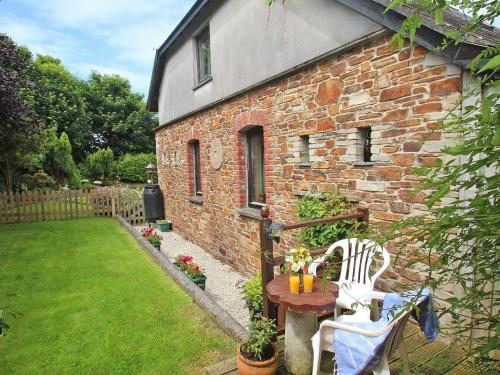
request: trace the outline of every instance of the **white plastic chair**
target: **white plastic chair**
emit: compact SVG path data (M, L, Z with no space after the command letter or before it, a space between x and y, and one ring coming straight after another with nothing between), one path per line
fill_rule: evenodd
M360 297L372 291L376 280L387 268L390 263L390 256L387 250L383 247L370 240L363 240L356 238L344 239L336 242L330 246L324 255L314 260L309 267L308 272L315 275L320 264L325 261L326 257L338 248L342 248L343 254L340 277L336 282L339 286L339 295L336 300L335 317L339 316L342 308L355 310L365 321L370 319L370 301L365 301L365 303L360 303ZM370 269L375 254L381 254L383 258L383 265L372 275L370 275Z
M388 330L392 329L386 340L386 346L381 361L373 371L374 375L390 375L389 364L389 360L398 348L403 364L403 373L410 375L410 370L407 349L404 340L404 329L412 311L411 310L404 313L385 326L377 329L369 330L352 326L348 322L360 322L367 321L364 317L363 313L357 312L352 315L343 315L334 320L326 320L321 323L319 329L312 338L313 356L313 368L312 375L318 375L321 361L321 355L322 351L334 352L333 338L335 329L343 330L371 337L376 337L382 335ZM374 291L363 297L369 299L373 298L383 300L385 293ZM338 374L335 368L334 374Z

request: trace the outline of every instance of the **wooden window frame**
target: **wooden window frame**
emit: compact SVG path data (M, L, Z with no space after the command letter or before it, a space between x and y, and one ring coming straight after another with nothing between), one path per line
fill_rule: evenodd
M196 42L197 74L198 84L204 82L208 80L212 77L211 72L211 58L210 35L210 31L208 25L196 38ZM202 55L201 57L202 44L206 41L208 41L208 48L209 54L208 61L208 72L203 74L202 63Z
M260 208L266 205L265 200L266 200L265 191L265 181L264 142L264 138L263 127L257 126L252 128L245 132L246 150L246 156L247 166L246 170L247 184L247 197L248 207L255 208ZM258 134L261 138L261 157L262 179L262 189L264 196L264 202L259 202L255 194L253 181L254 177L253 165L252 160L252 138Z

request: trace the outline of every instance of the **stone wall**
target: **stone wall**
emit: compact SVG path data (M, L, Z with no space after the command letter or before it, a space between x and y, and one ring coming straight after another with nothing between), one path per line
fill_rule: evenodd
M370 219L387 223L397 221L404 216L424 210L425 193L411 194L411 190L417 183L414 167L432 163L440 154L440 148L449 142L440 131L435 131L438 120L453 106L461 92L461 70L420 46L394 51L388 47L389 35L366 43L338 56L331 57L289 76L159 129L156 134L159 176L161 187L165 195L166 216L173 220L175 230L242 272L252 274L259 266L258 223L251 210L245 210L244 153L238 131L248 125L258 125L264 127L266 200L273 220L288 222L297 220L293 211L300 196L322 192L338 191L358 201L360 206L370 208ZM189 139L200 139L203 202L191 200L188 154ZM372 164L361 164L361 127L372 127ZM392 282L418 279L419 275L411 270L388 270L380 287L389 288ZM219 138L223 146L223 163L221 169L214 169L210 162L211 143ZM284 237L279 252L295 244L294 238ZM304 139L309 140L309 164L304 163Z

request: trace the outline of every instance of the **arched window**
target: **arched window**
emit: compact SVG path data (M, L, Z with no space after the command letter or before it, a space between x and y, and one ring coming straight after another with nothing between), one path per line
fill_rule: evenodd
M263 130L261 126L255 126L245 132L246 146L245 154L246 158L246 171L248 202L249 207L260 207L266 204L264 169L264 149Z
M238 114L233 120L233 131L236 149L236 166L235 171L237 199L237 204L240 209L251 208L258 209L267 204L272 204L269 195L269 187L266 188L266 182L270 181L268 165L270 159L269 140L271 119L268 111L262 110L251 110Z
M202 187L201 166L200 147L200 143L198 139L192 139L188 141L187 148L188 179L189 187L189 193L191 197L202 197Z

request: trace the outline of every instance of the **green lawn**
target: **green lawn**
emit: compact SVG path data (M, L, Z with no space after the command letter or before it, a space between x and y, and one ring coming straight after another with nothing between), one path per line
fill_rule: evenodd
M88 218L82 219L25 224L0 225L0 306L19 312L17 318L7 317L11 327L6 336L0 338L0 374L201 374L205 365L234 355L235 341L223 333L203 311L141 250L133 239L118 223L109 218Z

